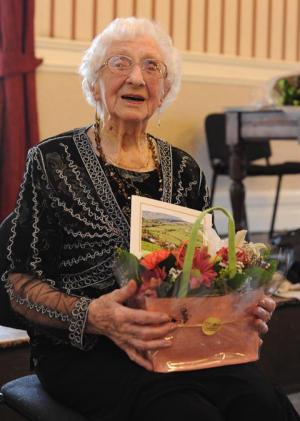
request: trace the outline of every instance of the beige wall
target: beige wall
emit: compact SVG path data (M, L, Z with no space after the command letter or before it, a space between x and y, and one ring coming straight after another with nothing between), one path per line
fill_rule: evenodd
M36 0L36 32L37 36L60 38L72 40L87 41L100 31L115 17L136 16L149 18L158 21L172 37L176 47L180 49L208 53L227 54L239 56L288 60L300 60L300 50L299 28L300 20L300 0L294 0Z
M76 72L82 52L87 46L93 31L100 28L115 15L131 15L133 6L143 16L152 17L153 14L173 36L175 42L183 54L183 85L177 101L162 116L159 128L155 116L150 125L150 131L191 153L205 170L209 180L211 175L207 155L203 127L205 117L208 113L221 111L230 106L248 105L256 95L258 89L269 77L299 69L299 42L300 0L191 0L129 1L125 0L109 1L36 0L37 11L36 20L38 57L44 57L44 63L37 73L37 85L40 131L41 139L68 129L93 123L94 111L86 102L81 91L80 80ZM275 185L274 178L246 180L251 229L259 230L268 228ZM278 225L283 228L300 227L300 201L299 176L284 178ZM295 142L274 142L274 161L300 159L300 146ZM228 195L229 180L223 179L219 184L216 201L229 207ZM97 15L93 17L93 7L97 3ZM187 19L179 26L179 15ZM255 24L250 24L246 18L249 14L250 20L255 18ZM287 24L290 32L283 32Z

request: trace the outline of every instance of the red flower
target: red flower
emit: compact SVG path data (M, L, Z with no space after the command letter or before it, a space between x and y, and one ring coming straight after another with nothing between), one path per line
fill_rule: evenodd
M161 249L160 250L156 250L148 254L143 258L141 259L140 264L144 266L146 268L150 270L154 269L159 263L163 261L170 255L170 250Z
M245 267L248 263L249 265L250 260L249 256L246 252L246 251L242 249L238 249L236 252L236 257L238 262L242 262L244 265Z
M196 248L193 260L193 266L192 275L190 281L190 285L191 289L198 288L203 283L208 289L210 287L212 282L218 274L214 270L210 255L207 252L206 246L201 248Z
M164 280L165 279L167 274L166 275L165 267L161 268L158 266L151 270L146 270L141 273L141 277L143 282L147 282L151 280L152 279L156 279L160 281L160 282Z
M183 267L185 256L187 244L187 241L184 241L177 250L173 250L172 254L175 256L176 260L176 266L180 269L184 268Z
M238 248L236 251L236 257L237 261L242 263L245 265L249 264L250 259L246 251L241 248ZM228 261L228 249L227 247L223 247L219 250L218 250L216 254L220 257L222 262L225 263L229 262Z
M223 247L217 251L216 255L220 258L222 262L228 262L228 249L227 247Z

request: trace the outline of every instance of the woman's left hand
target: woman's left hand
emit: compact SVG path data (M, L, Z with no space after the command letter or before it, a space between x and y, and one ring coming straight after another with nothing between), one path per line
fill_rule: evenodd
M253 309L253 314L255 318L254 323L257 330L260 335L265 334L268 332L268 326L267 324L270 320L275 309L276 305L275 301L271 298L270 297L265 295L260 301L257 306Z

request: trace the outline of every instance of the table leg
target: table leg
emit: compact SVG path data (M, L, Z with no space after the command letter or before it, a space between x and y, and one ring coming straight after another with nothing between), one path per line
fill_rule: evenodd
M247 221L245 205L245 189L243 181L245 177L245 163L243 157L242 146L239 142L239 144L230 146L231 153L229 158L230 166L230 175L232 182L230 188L230 193L232 209L236 225L236 230L247 229Z
M230 189L231 204L237 230L243 229L247 229L247 222L245 206L245 190L243 180L246 175L246 157L244 148L240 138L240 114L236 112L230 112L226 114L226 143L228 144L230 152L229 161L229 175L232 181Z

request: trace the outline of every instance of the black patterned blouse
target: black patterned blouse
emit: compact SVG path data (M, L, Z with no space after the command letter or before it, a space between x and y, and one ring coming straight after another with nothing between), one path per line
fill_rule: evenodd
M129 194L137 194L199 210L208 207L208 193L204 176L195 160L185 152L151 136L152 141L156 143L162 176L162 192L159 191L159 182L156 170L143 173L114 168L116 176L112 178L110 172L112 168L94 154L87 135L87 128L80 128L43 141L29 151L24 178L16 205L11 237L9 241L8 256L10 263L9 271L28 274L31 280L37 279L57 292L61 291L75 298L70 311L50 300L50 304L40 303L29 287L17 292L7 279L6 284L11 300L15 300L20 307L50 320L42 323L27 322L32 344L71 344L82 349L90 348L97 339L91 335L83 334L89 300L117 287L112 274L113 259L116 247L129 247L129 231L130 199L126 199L118 187L115 177L120 177ZM51 325L54 319L66 324L65 329L59 329Z

